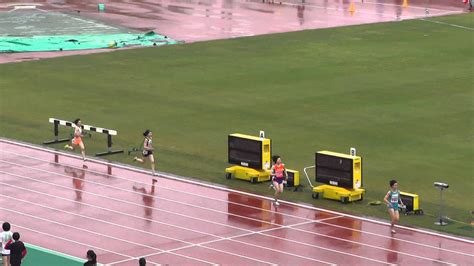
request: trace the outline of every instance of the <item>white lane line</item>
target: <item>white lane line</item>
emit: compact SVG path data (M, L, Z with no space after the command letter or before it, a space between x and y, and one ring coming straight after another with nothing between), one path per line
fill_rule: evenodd
M391 21L385 20L387 21L367 21L367 19L355 17L351 17L350 20L357 20L364 21L360 24L368 24L373 23L388 22L402 20L408 20L420 18L430 16L423 13L418 15L404 16L400 16L388 14L385 12L368 12L359 10L354 13L359 14L377 15L379 17L384 17L392 19ZM303 4L304 6L316 9L321 9L339 11L348 12L349 5L338 7L327 7L318 5L310 4ZM464 12L462 11L446 10L442 10L436 9L440 11L439 13L431 14L431 16L441 16L449 14L460 14ZM284 2L280 2L286 6L299 6L302 5L298 3ZM356 7L363 5L363 3L357 3ZM332 13L327 15L332 16ZM428 10L434 10L433 8ZM340 14L335 14L338 15Z
M332 236L324 234L314 232L302 229L296 228L292 228L290 229L306 233L320 236L332 239L339 240L363 246L371 247L372 248L382 250L388 252L396 253L424 260L426 260L443 264L454 265L456 265L448 262L421 256L416 255L404 252L386 248L381 247L368 244L361 242L351 240Z
M218 239L213 240L195 244L190 242L172 238L164 236L158 234L137 229L105 221L95 218L70 212L36 203L30 201L18 199L18 198L8 196L0 195L0 197L3 197L12 199L44 208L60 212L66 213L71 215L93 220L108 224L127 229L155 236L157 236L184 243L188 244L180 248L176 248L169 250L163 250L156 253L151 254L155 255L167 253L171 253L177 255L172 251L184 249L190 247L199 246L203 248L228 254L233 255L237 254L210 247L202 246L207 243L211 243L230 239L242 236L247 235L258 233L253 231L249 233L241 235L237 235L233 237L222 237ZM288 255L295 256L305 259L309 259L306 257L297 255L269 248L261 247L257 245L250 245L262 249L264 249ZM306 224L311 222L304 222L300 223L286 226L284 227L288 227L302 225ZM273 228L262 231L269 231L281 229L282 228ZM268 264L273 265L275 264L269 262L261 261L254 259L257 261ZM331 218L321 219L323 220L333 219L337 217L330 217ZM244 242L238 241L240 243L247 244ZM324 263L323 261L313 260L316 261ZM238 254L236 255L238 256L245 257ZM115 262L111 264L119 263L120 262Z
M72 240L62 237L39 231L36 230L28 227L22 226L16 223L11 223L12 226L20 228L25 230L44 235L54 238L69 242L83 246L87 248L91 248L97 250L101 250L121 257L125 257L133 259L133 257L119 253L113 251L88 244Z
M202 262L213 265L216 265L216 263L207 261L193 257L189 256L183 255L162 249L130 241L125 240L111 236L102 234L70 225L65 224L60 222L54 221L36 216L31 215L24 213L15 211L11 211L22 215L37 219L46 221L52 223L58 224L63 226L72 228L76 230L83 231L101 236L128 243L129 244L140 246L151 249L160 251L158 253L169 253L177 256ZM216 251L235 256L254 261L270 265L275 265L267 261L260 260L238 254L208 247L202 247L204 248ZM53 209L60 212L67 213L71 215L79 216L81 215L76 215L70 212L64 211L60 209L49 207L39 204L34 203L29 201L22 200L12 197L0 195L0 197L4 197L43 207L44 208ZM188 244L193 244L193 243L159 235L141 231L151 235L155 235L175 241L182 242ZM89 219L101 222L107 223L107 222L97 219L85 216L83 217ZM136 230L129 227L126 228L130 230L140 231L141 230ZM0 207L0 209L9 210L4 208ZM109 223L118 226L117 224ZM120 227L126 227L125 225Z
M213 240L202 242L198 244L201 245L207 245L212 243L221 242L227 240L232 240L238 238L255 235L257 234L265 236L272 236L264 233L275 231L276 231L284 229L289 229L298 226L314 223L318 221L323 221L340 218L341 217L335 216L337 217L330 217L313 221L308 221L295 224L287 225L282 227L276 228L270 228L252 232L233 236L224 238L223 239ZM192 247L192 245L188 246L184 246L175 249L186 249Z
M252 233L248 233L240 235L224 238L226 239L214 240L200 243L201 245L205 245L226 240L246 244L247 242L234 239L239 238L247 236L258 235L274 238L281 240L295 243L300 245L307 246L313 248L317 248L332 252L355 257L365 260L373 261L379 263L389 265L393 265L387 262L369 258L367 257L361 256L354 254L323 247L315 245L302 242L296 241L289 239L266 234L264 232L279 230L283 228L271 228ZM310 222L302 222L302 223L291 225L286 226L287 228L291 228L294 226L302 225L312 223ZM331 218L321 219L322 220L327 220L339 218L340 217L329 217ZM179 249L185 249L191 247L180 247ZM293 253L291 256L295 256L302 257ZM273 250L281 253L281 251L272 249ZM264 248L262 245L260 248ZM312 221L315 222L317 221Z
M46 193L41 192L32 190L2 182L0 184L7 186L14 187L18 189L28 191L34 193L41 194L46 196L60 199L91 207L108 211L143 220L147 220L156 223L164 224L169 226L174 227L185 230L195 232L199 232L195 230L174 225L168 224L161 222L141 217L106 208L101 207L60 197ZM360 258L384 264L388 263L381 261L361 256L354 254L323 247L306 243L296 241L271 235L261 234L269 237L285 241L291 242L302 245L325 250L330 252L337 253ZM260 248L262 248L261 246L233 239L229 239L232 241ZM199 233L203 234L216 237L217 238L225 239L226 238L217 235L203 232ZM305 257L306 259L319 262L323 262L322 261L307 257ZM23 176L9 173L5 173L14 176L21 177ZM249 233L254 235L254 232ZM4 173L6 172L0 171L0 172ZM334 218L333 216L329 218ZM328 264L332 263L326 262Z
M39 6L43 6L43 4L41 3L28 2L24 3L8 3L1 5L0 6L1 7L12 7L22 5L30 5Z
M437 24L444 25L457 28L463 29L471 31L474 31L474 28L463 26L455 24L449 23L438 21L428 19L424 18L419 19L419 20L433 23Z
M201 246L200 242L196 244L191 242L178 239L143 230L111 222L95 218L90 216L78 214L60 209L29 201L20 199L13 197L2 195L0 197L3 197L33 205L41 207L47 209L65 213L70 215L92 220L95 221L122 228L133 231L139 232L148 235L164 238L174 241L179 242L186 244L187 245L183 247L196 246ZM238 254L217 249L209 247L202 247L204 248L223 253L236 256L247 258ZM152 254L159 254L170 253L174 255L180 255L173 253L174 250L178 250L181 248L177 248L169 250L165 250L157 248L160 252ZM273 265L272 263L268 262L260 261L267 264ZM220 241L225 239L223 237L222 239L212 240L215 241ZM115 262L111 264L119 263L120 262ZM275 230L280 228L274 228ZM189 257L185 256L183 257L187 258ZM300 225L297 224L293 226Z
M359 245L382 250L389 252L393 252L408 256L426 260L444 263L443 261L439 261L435 259L430 258L399 251L395 251L377 246L372 245L361 242L354 241L342 238L330 236L323 234L302 229L285 226L267 222L267 223L278 226L280 227L275 229L291 228L291 229L309 234L325 237L341 241L348 242ZM160 211L159 209L115 198L86 191L82 191L84 193L94 195L94 196L106 198L113 201L117 201L137 206L150 208L156 210ZM19 176L15 174L9 174L22 178L58 187L64 188L68 190L76 191L80 191L82 190L75 189L65 186L59 185L45 181L40 180L24 176ZM258 233L250 230L249 230L224 224L203 219L198 219L208 223L213 223L222 226L230 227L234 228L238 230L252 232L249 234L253 234ZM322 219L310 221L310 223L315 222L322 222L330 219ZM191 216L184 216L187 218L197 219ZM165 211L172 214L177 214L177 213ZM340 218L344 216L339 216L336 218ZM336 217L330 217L331 220ZM67 176L69 180L71 177ZM130 191L126 190L129 192L133 192L135 191ZM260 222L266 222L265 220ZM73 179L79 179L77 178L72 178ZM165 210L161 210L162 212ZM305 222L304 224L309 222Z
M163 238L174 241L183 243L189 245L195 244L194 243L187 241L174 238L159 234L148 231L146 231L131 227L115 223L85 215L78 214L73 212L66 211L58 208L56 208L41 204L25 200L19 199L16 197L12 197L4 195L0 195L0 197L3 197L17 200L26 203L30 204L51 210L52 210L65 213L71 215L83 218L88 219L102 223L119 227L129 230L136 231L145 234L149 235Z
M236 238L258 234L265 232L274 231L282 229L281 227L279 228L272 228L248 233L225 238L212 240L198 243L185 246L167 250L167 252L171 251L175 252L176 251L187 249L198 246L203 247L207 247L204 245L225 241L227 240L244 244L247 242L233 240ZM306 259L306 257L292 253L288 253L283 251L271 248L260 246L255 246L260 249L264 249L279 253L285 254L290 256L295 257ZM286 228L290 228L296 226L312 223L317 221L307 221L299 223L290 225L283 226ZM330 265L337 265L335 264L319 260L318 262ZM159 255L163 253L152 253L145 256L150 256ZM335 219L339 217L329 217L331 218L320 219L323 220ZM128 259L122 261L113 263L119 263L129 261Z
M382 235L370 232L358 230L352 228L320 222L326 225L345 229L347 230L356 231L380 237L387 239L399 241L412 244L434 249L441 250L458 254L463 255L474 257L474 255L456 251L444 249L442 248L420 243ZM217 199L201 196L197 194L189 193L182 190L176 190L169 188L163 187L159 188L165 188L176 192L189 194L214 200L229 203L233 203L228 201ZM3 161L11 164L20 166L23 168L33 168L42 171L57 175L63 175L57 173L44 170L37 168L24 166L24 165L12 163L8 161ZM238 205L247 207L272 213L277 213L271 210L269 210L242 204L234 203ZM49 161L37 159L36 158L23 155L11 152L6 152L13 154L23 157L31 158L40 161L50 163ZM279 214L306 220L313 221L313 220L303 217L286 214L278 213ZM79 168L71 165L55 163L55 161L53 164L64 166L69 166L76 169L84 170L83 168ZM109 175L105 175L106 176L114 177L119 179L126 180L132 182L136 181L124 178L117 176ZM96 171L89 170L89 172L95 173L101 175L105 174ZM120 189L113 186L106 185L101 183L96 183L99 184L117 189ZM149 185L142 182L136 182L139 184ZM257 220L260 222L267 222L262 220ZM66 177L71 178L70 175ZM88 182L93 182L92 180ZM127 189L123 191L128 191ZM192 217L190 218L197 219ZM178 215L180 214L174 213ZM314 234L316 233L310 232Z
M429 7L425 7L417 6L409 4L407 8L410 9L420 9L424 10L427 8L430 10L434 10L446 12L454 11L455 10L442 9ZM382 3L378 2L374 2L363 0L362 1L361 5L365 4L380 5L387 6L402 7L402 5L398 4Z
M174 241L179 242L186 244L187 245L183 247L200 246L202 245L199 243L194 244L194 243L162 235L147 231L142 230L135 228L110 222L92 217L71 212L37 203L8 196L0 195L0 197L8 198L14 200L41 207L47 209L56 211L66 213L70 215L79 217L103 223L133 231L139 232L148 235L164 238ZM249 257L243 256L239 254L234 253L225 251L219 249L208 247L201 247L203 248L227 254L244 258L249 259ZM151 253L155 255L167 253L180 256L177 254L173 253L173 251L182 249L180 248L174 248L176 249L165 250L161 249L161 251L156 253ZM259 260L255 260L255 261L267 264L274 265L273 263L268 262ZM133 259L129 259L122 261L117 261L109 265L111 265L131 260ZM213 240L214 241L220 241L225 239L221 239ZM140 257L148 257L148 255ZM275 230L280 228L274 228ZM297 224L293 226L300 225Z
M349 6L335 7L322 6L313 4L303 4L303 6L312 8L317 9L331 10L336 11L349 12L348 10ZM385 17L393 19L397 19L397 15L390 15L383 12L369 12L357 10L356 13L361 14L376 15L381 17ZM280 5L287 6L301 6L301 4L300 3L282 2L284 1L280 2L283 3ZM363 18L358 18L356 17L354 18L358 20L365 21L366 21L366 23L362 23L367 25L367 20ZM333 16L332 14L328 14L329 16ZM341 15L339 14L333 14L336 15ZM355 17L350 17L352 19Z
M240 191L200 181L196 181L189 178L184 177L162 172L159 172L159 175L168 179L181 182L228 192L236 193L262 199L273 200L271 197ZM375 219L357 216L317 207L283 200L279 201L289 205L290 205L302 208L324 212L337 215L343 215L346 217L358 220L365 221L380 225L389 226L391 223L379 221ZM38 146L22 142L10 140L0 136L0 142L2 142L13 145L45 152L52 154L56 154L82 161L82 158L78 155L48 148ZM406 230L458 241L471 244L474 244L474 241L459 237L434 232L421 229L404 226L396 226L405 230ZM140 168L118 163L111 162L95 158L88 158L88 161L97 163L102 165L111 166L144 174L151 175L151 172ZM437 249L441 248L419 243L418 244ZM440 250L457 253L456 251L444 249ZM6 152L20 156L21 154L10 152ZM472 256L472 254L460 253L465 255ZM0 152L5 152L7 151L1 150ZM411 242L416 244L418 242ZM36 158L32 157L30 158L34 159Z
M207 211L214 212L228 216L230 215L236 217L257 222L269 224L270 225L281 226L281 225L266 221L241 215L229 213L227 212L205 207L194 205L196 204L191 204L180 201L173 200L158 196L153 195L152 197L163 201L167 201L186 206L193 208L202 209ZM0 159L0 162L4 162L13 165L21 166L23 168L31 169L55 175L64 177L68 179L75 179L113 189L142 196L143 193L120 188L114 186L101 183L84 179L84 180L70 176L33 167L25 166ZM93 192L85 192L87 193L95 195L102 197L109 198L116 201L119 201L139 206L157 210L161 212L165 212L181 216L192 219L199 220L207 222L216 223L211 221L192 216L182 214L165 210L158 209L151 207L146 206L119 199L113 198L107 196L91 193ZM22 175L22 177L35 180L39 182L45 183L70 189L70 187L63 186L33 178ZM231 226L231 227L236 229L243 230L242 228ZM298 218L301 220L305 220L306 219ZM3 172L9 174L11 172Z
M17 211L12 210L7 208L0 207L0 209L9 212L15 213L24 216L54 224L59 225L73 229L79 231L85 232L102 237L107 238L126 243L132 245L150 249L153 250L157 250L163 252L164 250L143 244L138 243L131 241L126 240L103 234L85 229L59 222L47 219L37 216ZM215 263L183 255L170 252L171 254L186 258L191 259L212 265L215 265ZM135 257L128 255L124 255L130 258L135 258ZM114 254L120 254L119 252ZM16 200L15 198L12 199Z
M240 206L256 210L272 213L274 214L277 213L281 215L293 218L305 220L314 220L309 218L280 212L276 212L271 209L265 209L244 204L216 198L206 196L190 192L184 190L172 189L174 188L164 186L160 184L159 189L163 189L183 194L189 195L206 199L212 201L218 201L227 204L231 204ZM58 163L40 159L33 157L29 156L6 151L2 151L4 152L27 158L32 159L50 164L66 167L70 167L79 170L84 171L95 174L99 176L111 177L143 185L150 185L147 183L141 182L137 180L134 180L115 175L111 175L102 173L91 169L86 169L72 165L64 163ZM46 172L53 174L58 175L59 173L41 169L35 167L31 167L3 160L4 162L24 168L30 168ZM96 183L104 186L108 186L117 189L121 189L116 187L97 182ZM153 196L153 198L157 198L157 196ZM88 182L94 182L93 180ZM179 203L182 204L181 200ZM217 211L212 209L210 210ZM67 177L70 178L70 176Z
M59 199L66 201L72 202L83 205L115 213L130 217L136 218L136 219L148 221L153 223L157 223L173 227L180 229L197 233L222 239L226 239L224 237L213 234L202 232L187 228L165 223L150 219L113 210L81 202L79 202L65 198L60 197L46 193L41 192L17 186L2 182L0 184L7 186L13 187L18 189L28 191L32 193L40 194L46 196ZM262 248L261 246L241 241L232 240L234 241L251 246ZM322 261L308 257L300 256L303 258L314 261L323 262ZM332 252L334 251L319 246L315 246L315 247L328 250ZM249 257L249 259L254 260L254 259ZM214 250L219 251L218 248ZM332 263L327 262L328 265ZM282 238L278 239L286 240ZM293 253L288 255L294 255ZM277 236L273 238L278 238ZM207 246L203 248L208 248ZM346 255L351 255L350 253ZM237 255L240 256L242 255Z

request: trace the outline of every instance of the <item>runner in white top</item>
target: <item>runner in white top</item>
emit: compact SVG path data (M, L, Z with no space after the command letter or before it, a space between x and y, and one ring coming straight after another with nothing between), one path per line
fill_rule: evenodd
M12 232L10 231L11 227L11 226L8 222L4 222L2 226L3 230L4 231L0 233L1 243L1 249L3 265L5 266L9 266L10 264L9 260L10 258L10 250L6 250L5 248L6 244L12 241Z
M155 176L157 175L155 171L155 163L154 154L153 156L154 149L152 145L153 133L149 130L147 129L143 134L144 138L143 145L142 159L135 156L133 160L143 164L148 157L149 162L151 163L152 175ZM153 178L153 182L157 182L157 180Z

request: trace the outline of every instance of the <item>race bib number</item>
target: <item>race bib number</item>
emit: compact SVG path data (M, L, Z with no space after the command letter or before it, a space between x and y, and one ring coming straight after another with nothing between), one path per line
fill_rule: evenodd
M397 203L398 201L398 195L392 195L391 200L392 203Z

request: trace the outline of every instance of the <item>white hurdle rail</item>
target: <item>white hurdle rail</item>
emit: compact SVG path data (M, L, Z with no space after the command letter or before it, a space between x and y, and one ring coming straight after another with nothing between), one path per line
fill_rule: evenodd
M103 134L107 134L107 151L105 152L96 153L96 156L100 156L112 154L123 153L123 150L112 150L112 136L117 136L117 131L115 130L98 127L95 126L85 125L80 126L83 130L95 132ZM71 140L71 138L67 138L59 139L59 125L70 127L74 127L74 123L69 121L53 118L49 118L49 123L53 123L54 136L54 140L44 141L43 144L52 144L57 143L66 142Z

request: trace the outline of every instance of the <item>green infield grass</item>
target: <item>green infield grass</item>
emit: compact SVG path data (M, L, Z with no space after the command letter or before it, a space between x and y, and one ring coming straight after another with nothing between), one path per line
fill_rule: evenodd
M474 181L474 149L473 30L417 20L408 21L306 31L152 48L126 50L108 53L64 57L44 60L0 65L0 136L38 144L52 138L52 126L48 122L49 117L72 120L78 117L85 123L119 130L113 146L126 149L140 145L143 131L148 128L154 131L158 170L265 195L273 194L266 183L254 185L243 181L225 179L224 169L227 165L227 134L232 133L256 134L263 129L273 142L273 153L281 155L288 168L300 170L304 187L302 192L285 192L282 198L359 215L389 219L384 206L369 206L368 202L382 199L388 189L388 180L396 178L402 191L420 194L424 216L403 216L400 223L474 237L472 221ZM309 186L302 172L303 167L314 164L314 153L322 149L348 153L350 147L356 147L363 160L364 186L367 191L364 201L346 205L333 201L312 199ZM445 193L447 216L459 222L443 227L433 225L438 208L439 192L433 186L434 180L449 183L450 187ZM473 14L435 18L431 20L474 28ZM105 149L105 136L95 135L84 140L89 155ZM132 157L123 154L107 157L112 160L132 164ZM64 134L71 131L61 128Z

